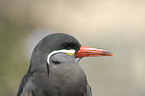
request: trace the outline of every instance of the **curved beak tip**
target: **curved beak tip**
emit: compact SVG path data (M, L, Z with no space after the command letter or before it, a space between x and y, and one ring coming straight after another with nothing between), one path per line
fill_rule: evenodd
M102 55L107 56L113 56L115 55L110 52L105 50L102 50L102 53L99 54L101 55L104 56Z
M112 56L116 56L113 54L109 55Z
M109 52L108 56L116 56L114 54L110 53Z

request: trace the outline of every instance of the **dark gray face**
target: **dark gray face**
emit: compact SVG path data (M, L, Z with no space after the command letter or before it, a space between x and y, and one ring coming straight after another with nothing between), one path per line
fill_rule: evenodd
M38 43L33 51L32 55L31 60L35 60L39 58L39 64L46 62L47 62L47 57L49 54L50 53L56 50L61 50L65 49L68 50L72 49L75 50L76 53L80 48L81 46L79 42L73 37L69 35L61 33L57 33L49 35L44 38ZM36 62L38 61L34 61Z

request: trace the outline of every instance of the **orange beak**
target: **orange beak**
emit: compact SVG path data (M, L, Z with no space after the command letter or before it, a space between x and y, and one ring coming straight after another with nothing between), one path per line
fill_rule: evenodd
M76 52L75 56L76 58L85 57L89 57L102 56L115 56L113 54L105 50L94 48L89 47L81 46L80 50L77 52Z

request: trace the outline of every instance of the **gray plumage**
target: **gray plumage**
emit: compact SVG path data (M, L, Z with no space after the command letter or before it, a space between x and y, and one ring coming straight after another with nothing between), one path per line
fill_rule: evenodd
M49 53L55 50L66 49L73 49L77 51L79 50L80 46L79 42L73 37L72 36L60 33L56 33L58 34L52 34L47 36L38 43L33 52L32 55L30 63L30 66L28 71L25 75L22 80L18 91L17 96L92 96L92 93L90 88L87 82L86 76L83 70L78 64L80 58L75 58L75 56L73 55L69 55L62 53L54 54L50 59L50 64L47 63L47 57ZM67 45L64 44L69 44L69 46Z

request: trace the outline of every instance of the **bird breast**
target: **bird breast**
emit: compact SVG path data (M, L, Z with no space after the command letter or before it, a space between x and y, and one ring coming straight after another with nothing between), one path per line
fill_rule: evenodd
M50 84L54 84L52 85L56 87L59 89L60 86L61 90L63 88L65 90L70 90L72 93L72 88L75 91L84 91L85 89L85 87L87 83L86 76L84 72L81 67L77 64L60 64L58 65L50 65L49 68L49 80ZM81 90L78 90L79 88ZM75 90L76 88L77 90Z

